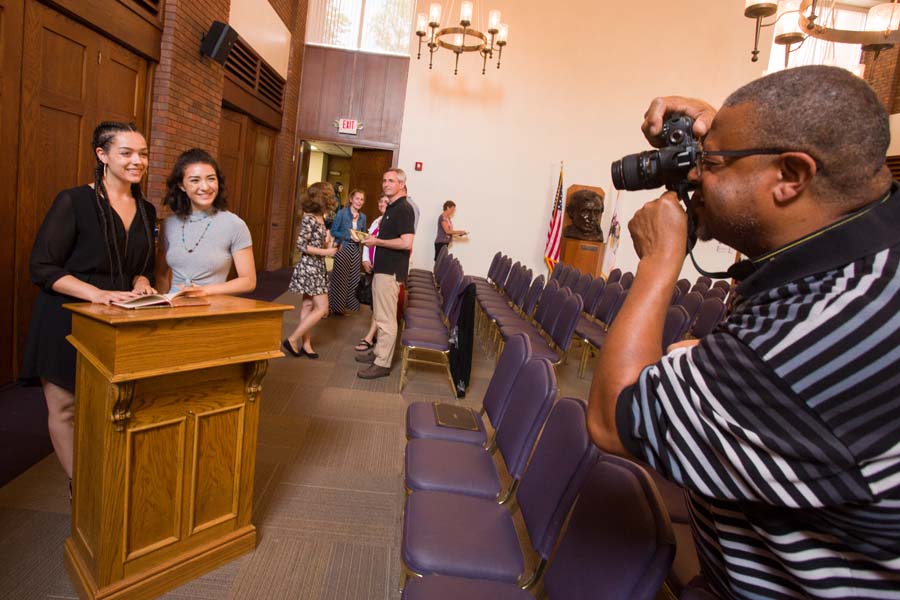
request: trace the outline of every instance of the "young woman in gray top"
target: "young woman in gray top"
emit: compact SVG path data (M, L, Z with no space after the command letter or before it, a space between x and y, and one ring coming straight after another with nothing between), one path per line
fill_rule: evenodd
M194 148L186 151L179 156L167 180L167 193L164 203L174 213L163 222L161 243L165 253L165 261L161 260L157 279L160 289L172 291L188 289L193 297L218 294L241 294L253 291L256 286L256 272L250 232L246 224L241 218L227 210L227 194L224 177L213 157L203 150ZM232 264L236 267L237 277L227 281Z

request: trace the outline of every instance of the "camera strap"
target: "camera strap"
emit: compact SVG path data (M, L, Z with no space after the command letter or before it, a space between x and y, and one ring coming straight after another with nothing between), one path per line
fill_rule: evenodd
M697 271L703 275L715 279L734 279L740 281L752 274L756 270L756 266L749 258L739 261L730 266L726 271L712 272L707 271L700 266L693 254L693 249L697 241L696 228L691 209L689 192L692 186L686 181L679 184L676 190L679 198L685 206L688 219L687 253Z

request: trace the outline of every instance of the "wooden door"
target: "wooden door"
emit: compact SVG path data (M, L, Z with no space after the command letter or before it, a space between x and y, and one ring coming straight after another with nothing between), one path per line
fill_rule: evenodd
M257 271L265 270L268 245L269 221L269 201L272 185L274 151L277 131L250 121L247 136L247 161L244 168L245 176L245 184L242 202L242 216L247 224L252 236L254 248L254 255Z
M350 178L350 189L363 189L366 193L366 199L363 210L367 217L367 224L371 222L380 215L377 204L382 191L382 181L385 171L392 167L393 151L361 148L354 148L351 159Z
M20 57L22 41L23 7L21 0L0 0L0 213L4 218L0 219L0 291L0 331L6 332L0 345L0 386L13 381L17 369L14 357L14 325L16 222L16 184L18 147L19 111L20 107L19 98L21 67Z
M265 270L269 227L269 199L271 192L276 131L255 122L249 116L224 108L222 112L218 161L225 177L228 188L230 210L242 218L247 224L252 236L255 264L258 271Z
M18 351L17 365L27 336L33 302L39 290L29 280L29 257L37 230L57 193L64 189L93 181L94 154L89 145L93 127L102 120L133 121L142 127L147 81L147 65L146 61L91 30L33 0L29 0L25 6L22 72L18 194L16 204L17 225L15 251L15 347Z
M249 120L247 116L227 109L223 107L220 126L220 139L217 160L225 178L226 186L228 195L229 209L239 215L243 213L241 205L244 159L246 144L246 131Z

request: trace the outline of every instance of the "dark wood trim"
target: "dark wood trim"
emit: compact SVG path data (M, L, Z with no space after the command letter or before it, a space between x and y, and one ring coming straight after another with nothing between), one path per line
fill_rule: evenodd
M17 219L17 188L18 138L20 118L20 97L24 18L24 2L20 0L0 0L3 27L0 31L0 84L3 90L2 102L4 107L0 112L0 212L4 217L0 222L0 289L4 290L0 296L0 329L9 333L0 344L0 385L12 382L18 369L15 310L15 258Z
M161 52L162 22L158 20L151 20L149 15L136 12L132 6L124 4L116 0L38 0L75 20L105 35L138 54L156 62L160 62ZM199 51L200 40L198 38L197 45Z
M248 91L244 85L226 71L224 80L223 97L223 104L238 111L246 114L263 124L280 132L282 125L282 113L275 110L257 98L254 92Z

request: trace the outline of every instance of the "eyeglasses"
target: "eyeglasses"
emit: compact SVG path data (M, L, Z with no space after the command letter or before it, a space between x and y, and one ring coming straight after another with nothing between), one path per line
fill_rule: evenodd
M716 168L727 165L727 161L719 162L707 160L710 157L720 157L734 159L757 155L778 155L790 152L803 152L811 157L815 162L818 171L822 171L824 167L821 161L807 152L798 150L779 148L769 148L738 150L705 151L701 148L695 165L698 177L703 174L704 169L711 171Z

